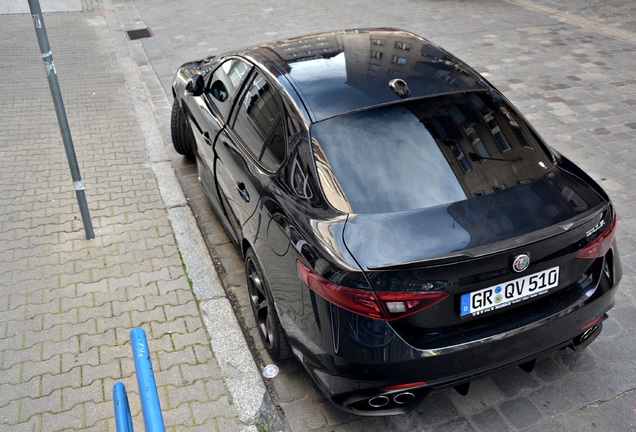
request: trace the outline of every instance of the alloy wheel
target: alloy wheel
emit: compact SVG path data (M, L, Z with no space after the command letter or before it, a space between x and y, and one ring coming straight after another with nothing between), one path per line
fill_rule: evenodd
M267 289L264 284L260 270L252 257L248 257L246 262L247 282L251 305L253 310L259 332L264 344L268 350L272 349L274 342L272 315L275 312L271 310L272 306L268 296Z

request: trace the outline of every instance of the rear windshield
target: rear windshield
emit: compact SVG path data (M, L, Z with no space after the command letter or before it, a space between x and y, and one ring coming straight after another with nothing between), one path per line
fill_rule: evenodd
M317 123L312 128L314 153L322 187L332 205L342 211L356 213L384 213L432 207L486 195L521 184L525 184L545 173L552 165L552 159L534 134L523 121L501 98L485 92L473 92L431 98L343 115Z

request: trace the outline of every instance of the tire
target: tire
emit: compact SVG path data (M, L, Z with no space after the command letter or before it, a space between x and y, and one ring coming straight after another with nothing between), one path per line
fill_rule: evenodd
M195 160L196 146L192 132L186 121L184 113L180 108L176 98L172 106L171 117L171 132L173 145L176 152L191 160Z
M279 321L269 286L254 253L252 249L248 249L245 259L245 266L247 281L248 292L258 331L264 345L271 357L275 360L282 360L290 357L291 353L287 339Z

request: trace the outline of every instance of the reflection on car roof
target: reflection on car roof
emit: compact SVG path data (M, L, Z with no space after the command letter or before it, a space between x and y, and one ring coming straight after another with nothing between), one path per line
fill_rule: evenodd
M410 32L394 29L364 29L311 35L262 45L256 49L273 61L294 87L313 116L314 122L352 111L403 100L388 84L393 80L404 80L410 92L409 98L418 98L441 94L488 89L488 85L471 69L462 62L437 46Z

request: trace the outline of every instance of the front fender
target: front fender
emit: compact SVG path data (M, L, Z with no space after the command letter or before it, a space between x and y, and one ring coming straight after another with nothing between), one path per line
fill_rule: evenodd
M186 99L186 85L189 79L196 74L200 74L206 76L210 71L214 69L219 60L220 59L214 56L210 56L203 59L187 62L179 67L173 79L172 88L173 97L178 101L179 105L183 108L183 100Z

